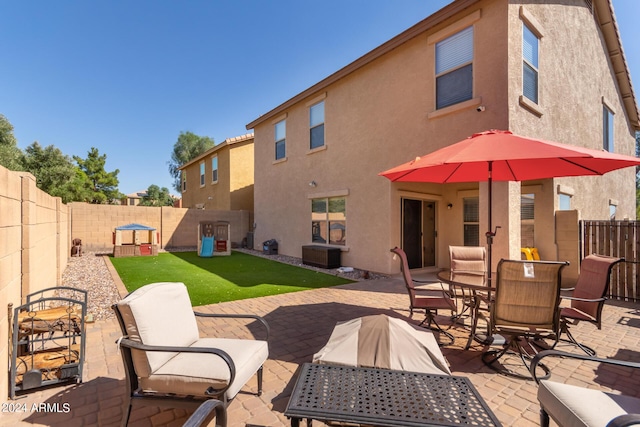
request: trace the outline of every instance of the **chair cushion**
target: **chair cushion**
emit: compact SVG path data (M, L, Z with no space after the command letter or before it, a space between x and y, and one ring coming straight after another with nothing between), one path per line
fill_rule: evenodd
M456 310L455 302L450 298L444 295L444 293L435 291L433 294L420 294L416 296L412 304L414 308L420 308L436 310L440 309L447 310Z
M230 373L228 366L221 358L215 355L198 353L180 353L168 361L148 377L139 379L143 390L164 393L173 393L185 395L205 396L207 388L212 387L219 390L229 383ZM227 399L233 398L247 381L253 376L268 358L268 345L266 341L218 338L202 338L193 343L190 347L198 347L217 348L227 352L233 361L236 369L236 376L231 386L226 392Z
M188 347L198 340L199 333L197 324L186 287L183 283L161 282L144 286L131 293L117 304L125 325L128 337L132 340L149 345L156 345ZM153 352L146 352L132 349L132 356L135 369L139 377L146 377L169 361L177 353Z
M605 426L609 421L617 416L629 413L640 413L640 399L628 396L618 395L572 385L548 381L541 381L538 390L538 400L547 413L560 425L564 427L586 427Z
M482 272L486 270L486 252L484 247L476 247L450 246L450 267L452 271L459 271Z

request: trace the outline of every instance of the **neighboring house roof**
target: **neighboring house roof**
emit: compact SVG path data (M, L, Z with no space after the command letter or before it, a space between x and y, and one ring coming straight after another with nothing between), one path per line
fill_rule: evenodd
M239 136L225 139L222 143L216 145L192 160L178 168L180 170L185 169L185 168L216 152L224 147L243 142L250 140L254 138L254 133L249 133Z
M246 125L246 129L251 129L263 122L277 116L295 104L324 89L355 71L361 68L422 33L432 28L482 0L456 0L405 31L319 82L280 105ZM601 30L604 36L608 52L614 71L625 108L631 124L636 130L640 130L639 115L635 96L631 82L630 74L622 47L621 39L613 11L612 0L593 0L595 11L599 18Z
M141 191L140 191L128 194L128 195L125 196L128 198L142 198L146 196L147 195L147 191L145 190Z

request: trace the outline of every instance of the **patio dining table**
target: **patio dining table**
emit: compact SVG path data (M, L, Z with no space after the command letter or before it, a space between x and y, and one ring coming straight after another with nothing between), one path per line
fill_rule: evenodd
M471 324L469 337L466 345L465 350L469 348L473 340L475 339L482 343L488 343L489 337L485 336L480 336L476 333L478 317L478 313L483 302L489 304L490 293L495 291L495 273L489 278L487 273L460 271L444 270L437 273L437 278L442 282L471 292L472 297L469 302L471 314Z

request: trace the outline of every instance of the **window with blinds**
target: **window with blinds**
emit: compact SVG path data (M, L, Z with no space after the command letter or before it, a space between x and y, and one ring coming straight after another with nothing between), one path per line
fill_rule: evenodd
M463 216L464 238L464 246L479 246L479 198L474 197L472 198L463 198Z
M309 111L310 125L310 149L313 149L321 147L325 145L324 130L325 117L324 108L324 101L322 101L310 107Z
M437 43L435 47L436 67L436 108L439 109L471 99L473 94L473 25Z
M275 124L275 159L278 160L282 159L286 157L286 120L283 120Z
M215 183L218 181L218 157L216 156L215 155L212 159L212 182Z
M523 23L523 95L535 103L538 104L538 67L539 45L539 38Z
M535 247L535 218L534 214L535 210L535 194L531 193L532 194L521 194L521 247Z

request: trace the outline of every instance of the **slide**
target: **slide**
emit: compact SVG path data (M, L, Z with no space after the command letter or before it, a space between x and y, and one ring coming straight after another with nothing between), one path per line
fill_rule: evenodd
M199 256L202 257L211 257L213 256L214 244L214 237L206 237L206 236L202 238L202 241Z

